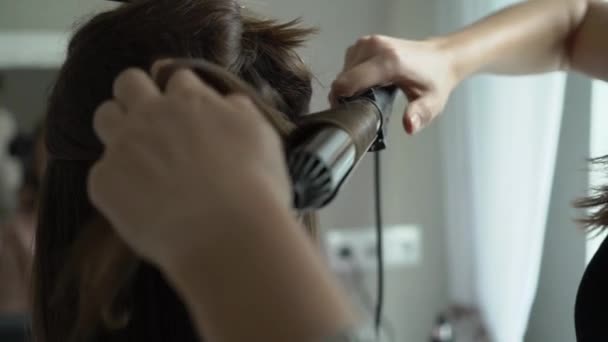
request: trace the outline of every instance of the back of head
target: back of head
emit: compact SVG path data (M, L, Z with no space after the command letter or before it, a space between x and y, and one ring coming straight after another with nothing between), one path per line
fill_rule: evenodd
M83 269L75 255L85 258L102 256L106 253L103 236L96 243L87 245L84 254L74 254L73 250L87 230L90 222L100 215L87 199L86 180L90 167L101 155L103 148L92 128L92 116L97 105L111 97L113 79L127 67L137 67L147 70L155 60L174 57L189 58L203 58L221 66L253 85L267 102L292 121L307 112L311 94L311 74L294 51L313 30L300 28L297 21L282 24L244 14L240 5L235 0L141 0L95 16L76 32L69 45L67 57L49 99L45 135L50 158L46 169L37 235L34 274L34 336L38 342L65 342L77 336L88 341L199 341L182 303L157 270L152 265L140 264L133 273L116 271L127 276L123 288L112 296L118 303L108 303L116 329L107 331L101 321L95 321L84 334L72 335L82 322L86 309L83 305L83 275L99 272L113 263L98 263L102 269ZM103 293L87 293L88 297L105 298Z

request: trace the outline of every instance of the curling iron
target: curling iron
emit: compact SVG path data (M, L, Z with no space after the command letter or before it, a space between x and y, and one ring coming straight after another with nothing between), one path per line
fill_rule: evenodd
M292 133L288 141L288 165L294 192L294 207L301 210L322 208L334 199L341 187L359 164L367 151L376 152L386 148L386 140L387 128L396 92L396 86L372 88L361 94L351 97L338 99L338 105L331 109L305 116L298 124L298 128Z
M301 210L319 209L329 204L368 151L375 152L386 148L385 136L396 92L396 86L372 88L359 95L338 99L338 105L331 109L306 116L298 123L298 127L287 140L287 157L289 172L292 180L294 195L294 208ZM207 63L198 63L194 68L205 81L209 81L208 73L221 72L218 70L208 70ZM232 87L243 88L239 82L230 81ZM111 0L118 2L130 2L127 0ZM216 80L215 85L219 86L222 81ZM190 64L185 60L180 63Z
M304 116L286 139L286 151L288 167L292 182L294 195L294 208L301 210L310 210L322 208L331 202L336 196L341 187L359 164L368 151L375 152L386 148L386 136L389 119L396 93L396 86L372 88L359 95L338 99L338 104L333 108L320 112ZM258 108L266 114L277 111L263 102L251 87L234 75L214 64L200 59L177 59L162 68L157 77L157 82L162 89L174 71L180 68L188 68L194 71L200 78L223 94L239 92L249 95ZM265 115L272 120L284 115ZM281 122L270 122L276 126L280 126Z

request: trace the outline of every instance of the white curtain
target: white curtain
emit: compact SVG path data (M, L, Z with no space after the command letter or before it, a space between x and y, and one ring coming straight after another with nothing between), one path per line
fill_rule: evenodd
M608 155L608 137L605 132L605 127L608 127L608 116L605 114L608 113L608 83L601 81L594 81L592 88L591 131L590 157L598 157ZM608 235L606 232L599 234L593 232L588 235L586 250L586 263L589 263L599 248L601 244ZM590 188L597 187L608 183L608 177L602 172L590 172Z
M480 310L493 342L519 342L523 340L538 281L544 234L559 135L566 76L554 74L529 77L502 77L478 76L462 85L454 94L444 116L440 120L445 187L446 229L451 300L458 303L475 305ZM495 10L516 2L505 0L468 0L444 1L438 0L439 31L445 32L471 22Z

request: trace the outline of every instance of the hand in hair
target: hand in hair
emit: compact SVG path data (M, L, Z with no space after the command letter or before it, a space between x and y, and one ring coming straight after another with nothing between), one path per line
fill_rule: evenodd
M123 70L133 67L148 71L153 61L162 58L191 58L209 61L250 86L264 103L273 109L271 121L284 123L274 128L285 139L300 117L309 112L312 74L296 51L315 30L302 26L299 20L283 22L263 18L242 8L239 0L155 0L151 1L135 1L95 15L81 24L70 39L65 61L52 88L47 106L45 130L47 147L51 156L42 189L40 222L37 233L34 275L33 338L38 342L105 341L191 342L200 340L182 300L170 285L158 265L143 262L121 241L114 228L99 211L92 207L86 188L90 167L104 154L104 147L93 130L93 113L99 104L112 97L112 83ZM181 179L172 178L174 189L161 188L168 180L155 184L155 193L166 192L165 199L176 196ZM240 190L241 199L253 211L262 202L245 188ZM204 196L208 182L191 163L190 167L199 184L190 185ZM303 224L311 232L315 231L315 213L301 214ZM212 221L199 223L198 230L209 232L218 227ZM231 138L223 137L212 141L210 147L220 147ZM148 198L134 206L138 210L149 210ZM143 179L138 170L127 170L135 181ZM103 183L111 188L124 187L124 181L114 184ZM204 203L196 196L199 206L209 206L217 203ZM166 127L171 130L180 123L169 122ZM196 244L193 234L184 242ZM246 260L246 252L232 253ZM182 233L187 227L171 227ZM175 232L171 239L184 238ZM209 275L200 268L199 276ZM154 192L146 187L144 195ZM181 113L164 113L171 117ZM136 184L127 184L132 190Z
M179 69L169 78L163 94L149 76L137 68L122 72L114 84L114 99L101 105L95 115L95 128L105 147L104 157L92 168L89 178L89 192L92 201L135 251L161 268L184 299L200 332L204 326L206 339L220 341L311 341L335 334L350 326L354 320L350 306L290 211L290 188L279 135L271 123L264 118L256 101L242 95L223 96L199 80L191 70Z
M192 71L183 69L176 72L167 83L166 92L162 93L148 75L138 68L122 72L114 84L114 99L101 105L95 115L95 129L106 148L103 158L92 168L89 179L89 193L92 201L113 224L120 234L138 253L155 263L161 264L176 253L188 253L201 247L205 241L197 241L196 232L187 231L204 223L206 227L223 227L258 220L264 200L272 202L287 210L290 202L289 184L279 136L249 99L243 95L222 96L198 79Z

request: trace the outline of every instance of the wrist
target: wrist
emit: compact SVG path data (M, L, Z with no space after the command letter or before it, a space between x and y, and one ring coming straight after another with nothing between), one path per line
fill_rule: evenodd
M255 198L244 201L233 201L229 205L215 207L212 217L206 214L194 216L183 221L181 232L188 232L188 236L179 237L180 243L167 244L167 248L157 262L162 270L170 277L180 279L190 274L192 269L199 266L199 260L212 257L217 246L224 244L228 247L231 240L235 238L234 234L240 234L241 237L250 235L261 229L279 225L287 226L298 223L287 205L275 193L267 188L255 192Z
M427 39L427 41L442 57L445 62L451 76L452 87L454 87L473 74L479 70L474 64L472 58L465 58L461 44L457 41L456 37L450 36L438 36Z
M227 341L258 340L314 340L321 336L326 336L352 325L354 318L349 304L324 266L305 233L291 212L280 200L260 200L261 214L237 219L222 227L209 227L213 231L202 246L189 255L175 255L162 266L169 279L183 298L199 327L204 327L207 338Z

